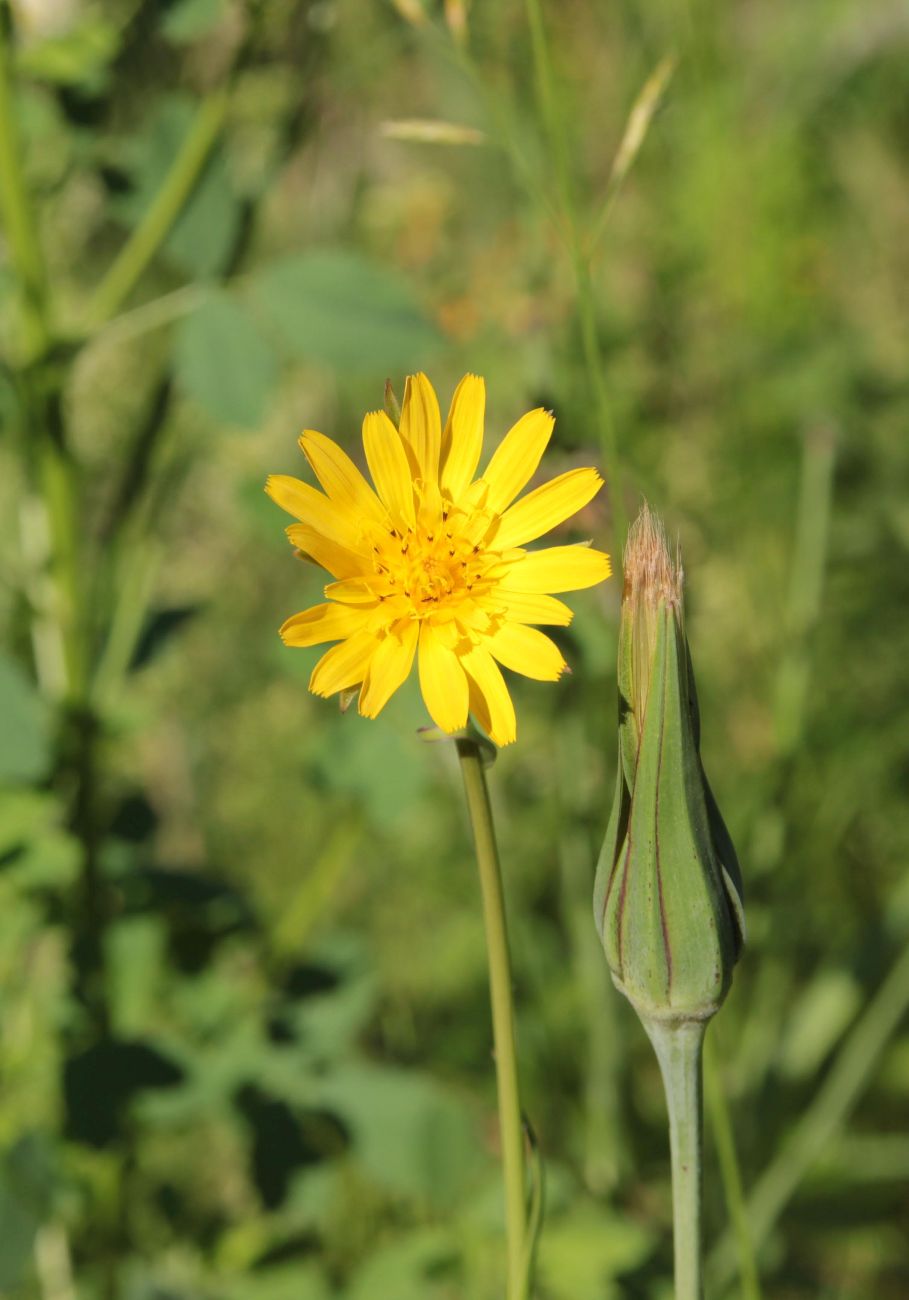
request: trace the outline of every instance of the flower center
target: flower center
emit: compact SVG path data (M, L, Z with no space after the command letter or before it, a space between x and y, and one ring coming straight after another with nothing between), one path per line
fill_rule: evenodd
M477 547L470 533L464 534L456 521L442 517L428 528L420 522L403 532L396 530L384 535L374 546L375 577L369 584L381 599L397 598L406 601L412 616L422 619L444 608L449 608L471 598L484 588L484 574L494 556Z

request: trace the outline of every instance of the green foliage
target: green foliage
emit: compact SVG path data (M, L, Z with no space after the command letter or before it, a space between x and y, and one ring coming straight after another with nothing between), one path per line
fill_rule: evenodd
M217 149L206 166L188 202L164 241L164 253L179 270L195 278L203 278L216 274L224 265L236 237L240 218L239 206L224 153ZM114 205L118 215L130 225L135 225L147 210L157 194L192 121L195 105L186 96L168 95L160 99L137 133L128 139L123 148L123 162L130 180L130 191Z
M175 371L185 389L218 424L255 428L262 422L277 375L277 364L273 350L253 316L230 297L220 294L209 298L181 324L175 344Z
M284 649L276 634L284 617L319 600L325 576L293 556L261 484L269 471L309 475L295 442L302 426L337 436L357 459L361 418L414 368L428 366L444 403L466 369L488 378L487 453L522 411L543 404L558 415L547 472L598 462L608 485L572 533L612 549L619 480L628 514L645 494L680 537L688 571L686 625L699 685L703 758L747 875L749 940L714 1032L750 1213L767 1297L905 1300L909 1054L901 966L909 936L905 716L909 594L907 324L902 282L909 193L905 156L905 32L886 0L825 5L542 6L551 77L537 75L523 0L470 6L460 53L438 3L413 27L401 4L102 3L7 6L0 57L0 282L0 1291L11 1300L409 1300L495 1300L502 1295L502 1210L487 988L478 892L453 754L415 737L427 717L413 683L371 724L305 692L317 651ZM652 1050L610 983L590 918L591 877L613 790L619 577L600 592L578 593L572 626L555 631L573 674L555 686L513 680L520 734L490 772L505 873L517 996L523 1100L546 1165L546 1197L536 1300L663 1300L670 1269L665 1110ZM615 149L640 88L670 50L679 63L596 243L587 298L571 250L601 223ZM714 1300L739 1294L710 1133L706 1225ZM147 224L201 104L224 92L171 222ZM150 240L109 321L94 297L129 239ZM484 142L456 145L407 138L409 118L474 127Z
M0 655L0 757L0 782L27 782L39 779L46 773L51 757L51 718L48 708L35 691L26 674L17 663L5 655Z
M285 348L295 357L322 362L357 375L410 370L422 367L439 349L440 337L418 306L413 294L401 277L356 253L343 250L326 250L287 258L264 268L255 278L254 289L263 311L270 318Z

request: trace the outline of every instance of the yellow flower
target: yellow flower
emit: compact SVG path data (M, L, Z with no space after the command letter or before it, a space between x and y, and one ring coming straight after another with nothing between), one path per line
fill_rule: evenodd
M552 594L592 586L610 575L610 557L583 544L528 551L525 546L587 505L603 483L592 468L572 469L515 501L536 470L552 433L554 417L540 408L525 415L509 431L480 477L474 479L484 439L485 383L471 374L459 383L443 430L437 397L425 374L407 379L399 430L382 410L365 415L362 440L375 491L339 445L319 433L305 430L299 442L324 492L288 475L272 475L265 486L272 499L300 522L286 529L292 544L336 579L323 589L327 601L291 617L280 629L284 643L297 648L338 641L315 665L309 689L320 697L359 688L359 714L374 718L408 677L417 652L421 691L432 720L447 734L464 728L470 711L499 746L515 740L516 722L512 701L498 664L536 680L556 680L567 667L555 643L531 624L568 625L573 612Z

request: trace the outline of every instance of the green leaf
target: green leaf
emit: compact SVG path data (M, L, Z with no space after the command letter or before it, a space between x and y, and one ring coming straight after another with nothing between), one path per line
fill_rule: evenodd
M540 1244L538 1259L538 1277L541 1287L552 1300L576 1300L577 1296L616 1297L620 1294L609 1285L614 1278L643 1264L653 1248L653 1235L645 1226L633 1220L609 1213L600 1207L581 1207L558 1221L547 1225Z
M0 1166L0 1222L4 1224L0 1239L0 1286L5 1294L23 1284L30 1271L36 1232L49 1214L54 1172L51 1153L45 1139L37 1135L30 1134L21 1138L3 1156Z
M40 779L48 768L51 756L50 717L48 710L25 673L13 659L0 652L0 782L28 782Z
M4 859L3 873L9 878L14 878L21 889L59 888L71 884L78 874L81 857L79 846L75 838L61 827L65 817L57 797L44 792L19 788L4 791L0 797L0 858Z
M386 718L368 722L351 714L343 716L337 713L325 720L326 731L313 737L310 757L314 780L331 790L346 794L355 799L375 827L391 832L399 826L401 808L412 808L429 790L430 774L420 743L412 734L399 734ZM297 661L308 674L312 664L297 654ZM285 652L285 660L292 658Z
M443 1228L428 1228L414 1231L377 1250L358 1272L345 1294L345 1300L375 1300L379 1297L392 1297L396 1300L440 1300L453 1294L451 1275L456 1265L458 1254L452 1235Z
M176 374L185 389L217 423L256 427L263 418L269 397L278 377L274 354L251 315L234 299L223 293L211 296L193 313L182 322L177 334L175 348Z
M411 289L399 274L349 251L320 250L281 260L258 273L253 291L292 355L361 374L382 374L402 370L412 371L422 366L442 340L438 330L420 308Z
M239 205L233 189L223 151L215 148L189 200L164 243L164 251L178 267L196 279L213 275L221 270L233 244L239 221ZM174 96L163 101L140 134L128 143L126 165L134 188L116 204L116 210L128 224L135 225L154 200L184 141L196 112L196 105L189 99Z
M252 1271L243 1280L229 1286L226 1293L229 1300L330 1300L331 1293L321 1269L316 1263L294 1261L290 1263Z
M326 1073L322 1082L323 1104L341 1117L353 1136L353 1153L376 1184L400 1195L411 1196L443 1208L450 1207L472 1182L482 1163L479 1136L470 1113L458 1097L430 1078L408 1071L363 1063Z

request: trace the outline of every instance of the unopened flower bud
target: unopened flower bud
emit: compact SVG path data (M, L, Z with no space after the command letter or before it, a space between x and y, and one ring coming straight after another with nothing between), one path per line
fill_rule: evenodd
M695 686L684 628L681 562L670 555L662 526L645 505L631 529L626 549L618 666L619 708L619 757L615 799L598 868L594 900L595 919L614 981L644 1020L707 1020L717 1009L727 993L744 935L741 878L735 852L707 781L699 754L700 726Z

